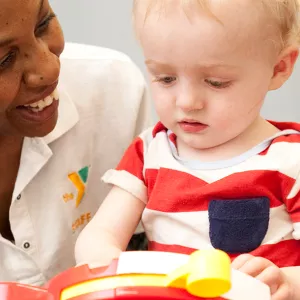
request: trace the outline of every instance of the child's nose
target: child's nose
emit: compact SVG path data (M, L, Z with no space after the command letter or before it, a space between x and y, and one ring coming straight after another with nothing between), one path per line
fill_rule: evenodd
M186 90L181 93L181 94L177 96L176 100L176 104L181 110L186 111L200 110L204 108L205 100L204 102L203 95L200 94L199 91L189 89L191 90Z

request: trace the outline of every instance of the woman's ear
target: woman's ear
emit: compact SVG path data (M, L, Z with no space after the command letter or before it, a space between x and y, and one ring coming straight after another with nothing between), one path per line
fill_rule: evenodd
M269 86L269 90L275 90L279 88L288 80L292 73L299 54L299 49L296 47L288 47L280 53L276 64L274 67L273 76L271 79L270 85Z

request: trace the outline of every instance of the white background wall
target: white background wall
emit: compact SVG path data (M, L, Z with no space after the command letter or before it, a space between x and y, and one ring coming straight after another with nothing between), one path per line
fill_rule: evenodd
M142 54L134 37L131 25L131 14L132 0L50 0L51 3L60 21L64 31L66 40L68 41L84 43L117 49L129 55L141 69L145 74L145 68L143 62ZM281 90L270 93L266 100L263 110L263 115L268 118L279 120L289 120L300 121L300 59L292 77Z

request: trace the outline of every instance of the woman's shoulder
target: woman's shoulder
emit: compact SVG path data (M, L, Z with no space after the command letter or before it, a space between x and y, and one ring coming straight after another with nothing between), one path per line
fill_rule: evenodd
M111 49L88 45L67 43L66 47L61 58L61 63L60 86L70 95L74 102L80 106L85 105L82 103L83 98L87 101L101 101L102 105L110 105L117 104L119 108L123 106L126 106L134 111L134 108L139 107L146 88L146 84L145 79L142 73L133 61L124 53Z
M91 45L81 44L67 43L61 57L61 74L60 76L63 81L73 81L76 79L87 84L93 84L99 79L106 83L111 83L118 84L127 83L134 80L135 85L144 84L144 77L141 71L129 56L122 52L108 48L100 47Z
M125 54L119 51L108 48L91 45L87 44L73 43L68 42L65 44L65 48L61 56L62 61L63 60L80 60L84 59L107 60L112 60L127 61L127 62L132 60Z
M93 128L99 132L112 132L120 142L125 141L126 147L134 137L152 124L152 108L151 101L144 77L139 69L126 55L114 50L89 45L71 44L67 44L65 51L61 59L61 72L59 81L60 105L59 117L60 123L69 122L69 119L74 117L72 111L76 110L79 120L85 120L76 127Z

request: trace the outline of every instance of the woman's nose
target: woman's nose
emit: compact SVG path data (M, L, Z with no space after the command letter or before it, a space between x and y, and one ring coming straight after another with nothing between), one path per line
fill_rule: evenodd
M32 50L31 54L27 54L23 76L23 80L26 85L31 88L37 88L43 86L48 86L52 84L57 81L59 76L60 70L60 64L59 57L50 51L46 45L40 43Z

